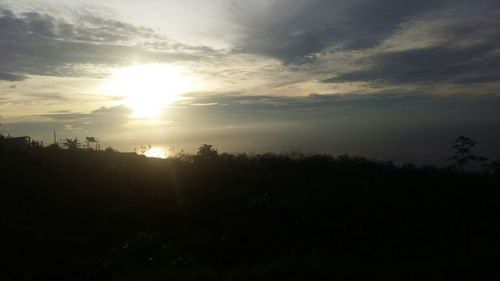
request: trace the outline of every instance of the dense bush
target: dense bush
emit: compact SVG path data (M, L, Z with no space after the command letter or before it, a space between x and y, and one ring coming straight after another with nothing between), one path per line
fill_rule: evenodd
M0 252L4 261L0 266L0 280L336 280L407 280L450 279L492 280L499 276L496 261L500 253L499 179L493 175L410 165L400 167L393 164L346 156L265 154L252 156L220 154L210 146L206 146L196 155L164 160L111 151L63 150L56 148L14 151L2 151L0 155L0 213L1 229Z

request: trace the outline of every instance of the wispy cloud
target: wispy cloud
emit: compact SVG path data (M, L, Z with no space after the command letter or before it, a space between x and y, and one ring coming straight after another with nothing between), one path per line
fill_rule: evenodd
M356 1L334 0L295 0L291 1L277 0L269 1L235 1L233 6L234 20L241 24L242 40L238 45L240 51L263 54L281 59L285 62L292 62L301 61L309 55L330 48L337 50L349 50L370 48L375 46L390 35L395 29L397 25L420 13L442 6L442 1L416 1L398 0L368 1L360 0Z
M0 80L15 82L18 81L22 81L28 79L28 77L27 76L13 73L7 73L3 72L1 73L0 74Z
M357 70L340 73L332 78L323 81L327 82L367 81L393 83L421 83L432 84L446 82L461 84L466 84L490 82L499 82L500 72L500 52L498 52L500 44L500 29L499 10L480 15L452 14L448 13L435 15L431 18L427 16L402 24L398 30L374 49L370 51L368 56L363 60L364 66Z
M0 66L0 71L7 73L14 71L18 76L3 74L4 80L20 78L27 74L57 76L96 76L94 66L115 66L135 62L171 62L187 60L193 60L213 51L209 48L201 46L190 46L174 42L150 29L111 19L102 17L98 11L86 10L78 10L70 15L70 21L54 14L34 12L25 12L18 14L7 8L1 8L0 13L0 55L2 59Z

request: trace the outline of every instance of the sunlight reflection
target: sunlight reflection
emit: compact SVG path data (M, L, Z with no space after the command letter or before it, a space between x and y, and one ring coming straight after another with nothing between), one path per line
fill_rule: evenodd
M159 148L155 148L153 147L146 151L144 154L147 157L153 158L157 158L166 159L168 156L168 154L161 149Z

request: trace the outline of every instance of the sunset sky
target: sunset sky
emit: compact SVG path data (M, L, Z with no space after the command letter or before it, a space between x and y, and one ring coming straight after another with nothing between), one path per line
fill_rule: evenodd
M372 158L407 162L443 164L451 152L450 147L456 136L465 135L478 140L478 152L490 158L500 158L500 1L496 0L248 0L88 0L48 0L42 1L0 0L0 133L16 136L28 135L47 144L51 143L54 129L60 138L94 136L102 141L102 145L128 151L147 143L164 150L172 146L190 152L206 142L225 152L277 152L294 151L360 155Z

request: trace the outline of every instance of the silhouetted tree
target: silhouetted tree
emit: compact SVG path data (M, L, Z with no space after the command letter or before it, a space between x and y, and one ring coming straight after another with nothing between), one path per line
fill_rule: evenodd
M54 143L49 145L46 147L46 148L50 150L60 150L61 148L58 143Z
M208 144L204 144L198 148L197 157L204 160L214 159L218 157L219 154L218 153L217 149L213 148L213 146Z
M142 155L146 153L146 152L152 148L152 145L150 144L146 145L142 145L138 148L134 148L134 151L138 154Z
M499 176L500 176L500 159L495 161L494 160L491 164L490 162L490 169L492 173L493 174Z
M454 155L449 158L448 161L452 161L454 163L449 167L458 170L462 170L470 164L475 161L482 163L488 160L485 157L477 156L472 153L472 148L477 145L477 141L476 141L471 138L463 136L461 136L456 139L454 145L451 147L455 150Z
M77 137L73 139L67 137L63 143L63 145L69 150L77 150L80 146L80 144L78 139Z
M495 261L500 250L498 215L500 211L500 175L469 173L408 164L400 167L390 163L347 156L284 154L229 154L218 151L211 145L204 144L194 156L179 156L160 161L128 153L105 153L80 150L76 153L43 149L24 150L0 154L0 250L2 260L0 280L179 280L246 280L250 277L259 280L406 280L410 279L447 280L446 276L457 276L463 267L468 273L466 280L498 280L498 266ZM467 159L474 144L465 138L456 143L457 159Z
M31 142L29 144L32 149L41 149L43 147L43 143L39 141L33 140L31 140Z
M116 150L111 147L106 147L105 152L111 152L109 153L113 152L117 152L117 150Z
M0 145L2 143L5 137L1 134L0 135ZM2 125L2 123L0 123L0 128ZM1 121L1 117L0 115L0 119Z

